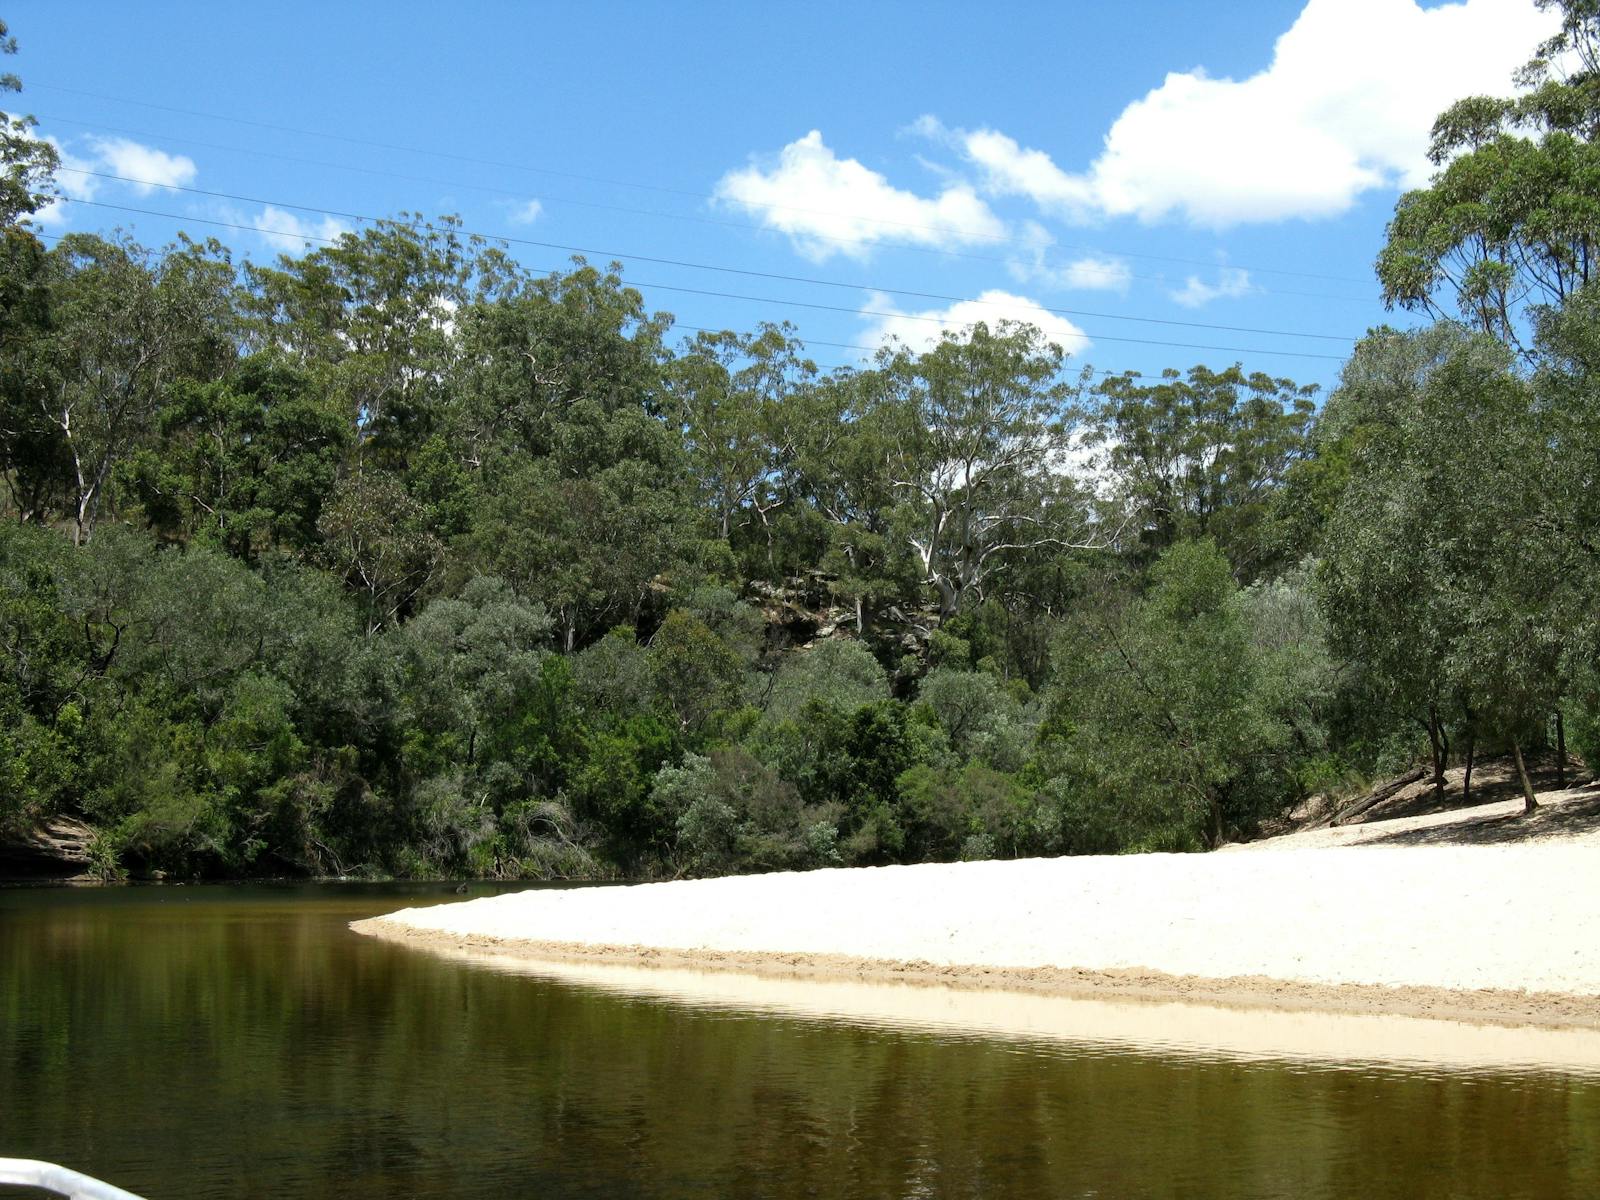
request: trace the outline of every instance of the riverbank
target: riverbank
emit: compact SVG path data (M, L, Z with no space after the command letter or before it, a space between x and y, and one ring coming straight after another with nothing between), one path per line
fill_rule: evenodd
M1561 825L1562 810L1586 811L1594 795L1577 791L1546 797L1547 836L1528 842L1484 843L1480 827L1504 827L1496 805L1452 815L1462 840L1443 839L1440 815L1386 823L1385 842L1329 843L1349 838L1344 831L1317 831L1214 854L1092 857L837 870L518 894L400 912L354 925L358 931L428 945L471 948L552 961L593 961L993 988L1104 998L1184 999L1291 1010L1398 1013L1501 1023L1600 1027L1600 827ZM1425 840L1410 844L1395 840L1413 832Z

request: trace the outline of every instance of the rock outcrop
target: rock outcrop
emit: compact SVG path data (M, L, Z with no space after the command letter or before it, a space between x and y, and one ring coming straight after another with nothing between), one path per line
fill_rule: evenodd
M95 878L93 848L97 835L91 827L73 818L57 815L18 835L0 839L0 879L47 880L82 880Z

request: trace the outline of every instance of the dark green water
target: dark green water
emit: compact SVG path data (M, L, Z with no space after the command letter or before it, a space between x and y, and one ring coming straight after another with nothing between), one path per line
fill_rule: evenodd
M617 995L456 963L349 933L345 922L419 901L415 888L242 887L0 892L0 1154L60 1160L150 1197L925 1197L1600 1197L1600 1080L1558 1072L1465 1074L1208 1060L744 1014Z

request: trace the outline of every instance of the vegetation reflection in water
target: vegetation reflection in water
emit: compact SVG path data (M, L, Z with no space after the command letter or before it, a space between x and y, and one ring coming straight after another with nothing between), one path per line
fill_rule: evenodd
M1576 1196L1600 1192L1600 1080L1556 1072L1484 1073L1316 1068L1033 1043L686 1006L476 967L349 934L345 922L418 900L415 889L255 888L0 892L0 1148L68 1162L151 1196L908 1196L1346 1196Z

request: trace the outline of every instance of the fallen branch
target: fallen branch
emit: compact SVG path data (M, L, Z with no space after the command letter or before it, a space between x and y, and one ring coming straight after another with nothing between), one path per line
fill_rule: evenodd
M1329 821L1329 826L1338 826L1351 821L1392 797L1404 788L1429 776L1430 767L1418 767L1378 787L1339 811Z

